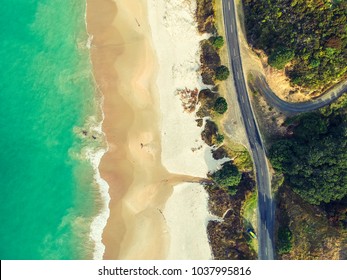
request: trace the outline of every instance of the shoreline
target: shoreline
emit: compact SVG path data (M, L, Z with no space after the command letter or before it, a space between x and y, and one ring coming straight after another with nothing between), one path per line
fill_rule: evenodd
M110 199L109 192L109 184L101 177L99 169L100 162L105 153L108 151L108 144L105 140L105 135L102 130L102 127L104 119L104 113L102 109L103 103L103 96L98 87L95 77L94 72L92 71L93 83L95 87L95 95L96 105L99 115L96 121L95 116L91 116L88 121L93 121L88 128L89 132L94 132L101 137L102 144L96 149L87 149L85 153L86 157L90 162L94 173L93 178L98 186L98 190L100 197L100 209L96 216L95 215L91 223L89 237L94 243L93 260L101 260L104 254L105 246L102 241L102 235L108 219L110 211L109 208ZM86 0L84 16L86 33L88 37L85 47L89 50L89 62L93 71L93 65L90 49L93 41L93 36L88 31L87 13L88 11L88 0Z
M94 72L96 80L104 97L103 113L105 117L102 127L107 139L109 150L102 157L99 168L101 176L110 186L109 193L111 198L110 207L110 215L102 236L105 247L104 259L133 259L137 258L148 259L161 259L165 257L165 249L167 241L166 227L159 210L162 208L172 189L168 184L170 176L160 163L158 156L160 152L160 139L158 125L157 107L155 103L157 96L153 96L152 82L155 65L148 40L148 31L146 27L144 10L139 1L129 1L125 2L105 0L101 1L89 0L87 17L88 25L88 32L93 38L91 46L91 54ZM140 256L135 248L139 245L148 247ZM106 15L100 20L100 14ZM147 198L142 201L141 196ZM116 27L121 26L121 30ZM131 14L135 11L136 15Z

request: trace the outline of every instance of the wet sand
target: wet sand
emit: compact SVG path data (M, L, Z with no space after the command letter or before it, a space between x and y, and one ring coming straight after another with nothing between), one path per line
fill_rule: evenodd
M99 167L101 177L109 183L111 200L110 206L110 216L103 234L103 242L106 247L104 259L163 259L166 255L169 239L165 222L162 212L165 202L172 192L173 182L170 175L161 165L160 158L161 153L158 114L159 106L153 78L157 70L154 54L150 45L150 32L146 16L146 2L137 0L118 1L106 0L87 0L87 20L88 32L93 38L91 46L91 55L95 79L104 97L103 111L105 116L102 128L105 134L108 145L108 150L102 159Z

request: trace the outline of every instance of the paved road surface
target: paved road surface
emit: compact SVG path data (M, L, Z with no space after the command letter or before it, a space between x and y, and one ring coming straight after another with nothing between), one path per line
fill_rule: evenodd
M286 102L275 95L266 82L264 77L261 73L253 71L252 73L255 80L255 86L260 92L262 94L266 97L268 103L275 107L277 107L280 111L297 113L300 112L305 112L315 110L325 106L329 104L347 92L347 81L343 81L335 86L320 97L312 101L297 103Z
M237 31L235 7L233 0L223 0L223 10L226 33L226 40L228 45L230 62L233 71L235 87L238 95L238 100L249 142L256 172L256 179L258 187L258 226L257 233L259 246L258 259L274 259L273 244L274 218L274 209L271 191L271 185L267 161L262 142L252 109L248 95L243 72Z

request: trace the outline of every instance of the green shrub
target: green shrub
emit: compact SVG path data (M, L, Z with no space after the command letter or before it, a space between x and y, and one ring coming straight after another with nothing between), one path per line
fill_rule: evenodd
M221 81L225 80L229 77L230 73L229 69L225 66L224 65L217 67L217 69L215 71L215 75L216 79Z
M324 203L340 200L347 196L346 178L347 170L347 126L345 108L341 109L333 113L328 117L315 113L305 114L296 119L297 124L294 129L293 135L289 138L278 140L271 147L269 151L269 157L274 168L279 171L283 172L287 184L292 187L293 191L299 195L306 201L312 204L318 205Z
M220 134L217 134L216 139L216 141L218 145L222 143L223 143L224 139L224 135Z
M220 114L223 114L227 111L228 107L227 103L225 99L225 98L222 97L218 97L215 102L213 107L214 111L215 111Z
M291 252L292 246L292 233L288 227L280 227L278 231L278 243L277 245L278 253L282 254Z
M280 48L279 49L272 53L269 57L268 61L269 65L270 65L278 69L283 69L286 64L291 61L294 57L294 53L292 50Z
M218 184L222 187L231 187L236 186L240 183L241 179L241 174L235 165L233 165L231 161L224 163L222 167L222 168L211 175L212 179Z
M224 38L221 36L217 36L213 37L209 37L211 38L209 39L211 43L216 49L220 49L224 44Z

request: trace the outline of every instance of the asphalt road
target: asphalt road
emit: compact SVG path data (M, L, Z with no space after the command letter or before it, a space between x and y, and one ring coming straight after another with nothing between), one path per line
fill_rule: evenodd
M274 227L274 206L271 191L271 185L266 156L260 135L251 106L243 73L237 29L235 8L233 0L223 0L223 6L224 21L226 33L226 41L228 45L230 62L234 78L235 87L237 92L239 104L250 146L256 173L256 178L258 189L258 228L256 232L258 237L258 242L259 246L258 255L258 259L274 259L273 241Z
M287 102L281 99L275 95L268 85L264 77L261 73L257 72L252 72L253 76L255 80L255 87L260 93L265 95L268 103L277 108L281 111L294 113L305 112L315 110L325 106L329 104L347 92L347 81L344 81L338 84L331 89L327 91L320 97L314 100L305 102L295 103Z

